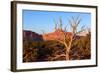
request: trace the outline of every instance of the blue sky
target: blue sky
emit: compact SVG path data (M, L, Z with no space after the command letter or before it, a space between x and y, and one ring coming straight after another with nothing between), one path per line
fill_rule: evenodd
M55 25L54 21L58 21L60 17L61 19L62 17L63 25L63 29L68 23L69 24L68 19L72 17L72 16L76 18L77 18L79 15L82 20L80 23L79 28L78 26L78 30L79 30L81 26L85 25L85 27L90 27L91 25L91 14L89 13L84 13L80 12L82 13L78 12L60 12L56 11L58 12L52 11L54 12L50 11L42 11L28 10L23 10L23 29L25 30L29 30L39 33L40 34L44 33L41 31L44 31L46 33L53 32L55 27ZM67 30L70 31L70 27L69 29L70 26L68 25Z

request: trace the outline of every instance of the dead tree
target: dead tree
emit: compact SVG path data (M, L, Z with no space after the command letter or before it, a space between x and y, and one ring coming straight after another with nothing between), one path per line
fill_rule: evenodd
M72 35L70 36L66 34L66 30L63 31L62 32L63 40L61 39L57 39L55 40L61 43L65 46L66 51L65 54L66 60L67 60L71 59L69 57L70 50L72 45L73 39L75 35L84 31L85 30L83 25L80 30L81 31L77 31L78 25L80 24L81 20L79 17L79 16L75 19L73 16L69 21L69 25L70 25L72 30L71 31ZM60 19L59 21L61 26L59 27L62 28L62 20ZM66 27L64 28L66 29ZM60 55L59 56L60 58Z

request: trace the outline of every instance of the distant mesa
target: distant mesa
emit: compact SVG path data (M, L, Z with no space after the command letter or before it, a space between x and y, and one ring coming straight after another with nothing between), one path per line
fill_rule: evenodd
M29 30L23 30L23 39L25 40L38 41L43 41L42 35L39 35L39 34Z
M73 35L71 32L66 32L60 29L55 30L54 32L48 33L47 34L43 34L41 35L35 32L32 31L29 31L29 30L23 30L23 38L24 40L32 40L32 41L49 41L49 40L56 40L57 39L63 40L63 37L65 37L63 36L64 33L66 34L66 36L70 37ZM64 32L64 33L63 32Z

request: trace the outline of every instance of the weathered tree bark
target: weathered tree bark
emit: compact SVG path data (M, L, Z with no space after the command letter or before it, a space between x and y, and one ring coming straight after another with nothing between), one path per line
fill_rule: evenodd
M66 49L66 57L65 55L66 59L67 60L71 59L69 57L69 53Z

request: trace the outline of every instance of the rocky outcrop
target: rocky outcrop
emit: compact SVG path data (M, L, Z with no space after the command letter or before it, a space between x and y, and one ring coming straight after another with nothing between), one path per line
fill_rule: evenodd
M25 30L23 32L23 39L25 40L38 41L42 41L43 40L42 35L40 35L37 33L31 31Z
M72 35L72 33L70 32L66 32L62 30L59 29L54 32L46 34L43 35L43 39L46 40L57 40L55 39L63 40L64 38L64 34L69 37L73 36Z

